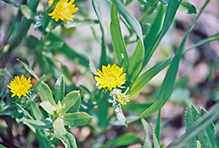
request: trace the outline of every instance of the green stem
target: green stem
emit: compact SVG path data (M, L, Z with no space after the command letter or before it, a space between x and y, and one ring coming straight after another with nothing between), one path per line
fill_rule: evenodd
M30 119L34 120L30 114L23 108L17 103L15 104L27 115Z

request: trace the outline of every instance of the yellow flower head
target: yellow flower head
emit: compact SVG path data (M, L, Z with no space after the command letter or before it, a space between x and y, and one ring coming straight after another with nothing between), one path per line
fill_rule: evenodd
M121 68L117 66L115 65L117 64L112 65L112 68L109 63L107 66L102 66L102 73L98 68L98 73L97 71L98 76L95 77L95 78L98 83L99 84L98 89L105 88L109 88L107 89L112 90L112 88L114 88L118 86L118 87L125 83L126 79L125 80L126 73L123 73L123 67Z
M29 84L31 83L30 76L28 80L22 75L21 78L18 76L15 77L8 86L11 90L12 94L13 92L12 97L13 97L17 95L20 99L22 95L25 96L27 95L28 91L32 85L33 84Z
M58 19L65 20L69 19L72 20L75 16L76 15L71 15L79 10L77 9L79 8L75 7L76 6L72 3L76 0L70 0L68 3L68 0L59 0L59 1L56 5L55 10L54 8L53 12L48 14L49 16L53 16L50 18L55 19L56 22L60 20ZM52 5L54 0L49 0L49 2L48 2L50 6Z

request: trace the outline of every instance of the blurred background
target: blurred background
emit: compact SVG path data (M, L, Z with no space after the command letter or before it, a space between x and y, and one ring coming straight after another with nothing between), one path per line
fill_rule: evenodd
M194 49L185 54L181 59L176 83L171 97L162 109L162 122L161 139L166 145L170 144L173 140L185 133L184 120L184 116L186 108L190 103L194 103L198 110L203 107L209 110L219 98L219 41L217 40ZM76 0L75 4L79 9L73 23L64 27L57 27L53 32L62 37L66 44L82 55L92 58L97 68L99 60L101 48L100 44L101 40L101 33L98 24L92 21L90 24L84 24L79 20L90 19L97 19L95 13L89 0ZM191 15L178 11L175 21L157 49L145 69L146 70L158 62L170 56L179 46L187 30L195 17L195 15ZM219 32L219 0L211 0L190 34L186 43L185 50L193 44ZM12 54L7 62L0 63L1 68L7 68L11 74L21 73L25 73L25 71L20 63L15 59L18 58L32 66L36 56L34 50L35 47L31 44L30 40L33 36L40 40L41 32L34 29L32 25L26 37L23 41ZM32 131L25 126L14 123L12 127L7 127L4 120L8 120L6 116L0 116L0 142L7 140L13 139L14 143L17 147L38 147L38 143ZM90 71L80 65L76 58L74 61L59 53L54 44L54 59L57 59L57 66L65 65L69 69L73 79L77 86L83 84L92 91L95 87L95 81ZM1 0L0 3L0 50L6 50L12 39L8 37L12 27L19 29L14 23L17 18L18 12L18 8L12 6ZM153 102L157 97L161 84L167 70L165 69L160 73L132 100L130 104L145 103ZM114 139L119 136L129 132L133 133L143 141L144 134L140 120L128 125L128 127L110 125L105 132L101 140L106 142ZM100 2L103 21L108 52L112 61L116 59L112 47L110 33L110 3L106 0L101 0ZM71 130L80 146L84 148L88 148L95 140L95 134L89 125L84 127L73 127ZM142 15L142 7L135 0L128 6L128 10L139 20ZM198 12L204 3L204 0L189 0L196 8ZM135 43L126 45L130 56L136 45ZM34 70L39 77L44 74L37 65ZM24 0L11 0L18 6L27 2ZM128 35L128 31L123 23L121 24L123 35ZM133 110L128 104L124 109L126 115ZM140 142L134 145L124 147L133 148L141 147L142 143ZM151 123L155 123L157 114L150 116ZM40 4L36 10L41 11L44 9ZM219 133L219 124L216 124L216 133ZM8 128L12 129L12 133L8 133ZM57 147L64 147L61 143ZM42 1L47 5L47 0ZM52 78L51 83L56 82ZM139 108L139 113L143 111Z

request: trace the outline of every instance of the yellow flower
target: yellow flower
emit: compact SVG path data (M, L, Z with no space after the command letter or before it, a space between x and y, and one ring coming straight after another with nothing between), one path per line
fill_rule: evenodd
M72 3L76 0L70 0L68 3L68 0L59 0L57 4L56 5L55 10L54 8L53 12L48 14L49 16L53 16L50 18L55 19L56 22L60 20L58 19L65 20L69 19L72 20L75 16L76 15L71 15L79 10L77 9L79 8L75 7L76 6ZM48 2L50 6L53 4L54 0L49 0L49 2Z
M97 73L99 77L96 76L95 78L98 84L99 84L98 89L105 88L109 88L107 89L112 90L112 88L114 88L118 86L118 87L125 83L126 79L125 80L126 73L122 74L123 72L123 67L121 68L117 66L115 65L117 64L112 65L112 68L109 63L107 67L106 66L102 66L102 73L98 68L98 72Z
M30 76L28 80L22 75L21 78L18 76L15 77L8 86L11 90L12 94L13 92L12 97L13 97L17 95L20 99L22 95L25 96L27 95L28 91L32 85L33 84L29 84L31 83Z

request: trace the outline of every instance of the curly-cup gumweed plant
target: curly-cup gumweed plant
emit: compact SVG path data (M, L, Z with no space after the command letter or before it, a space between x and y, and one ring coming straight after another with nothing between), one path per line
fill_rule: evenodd
M137 147L150 148L170 147L175 148L185 147L190 148L218 148L219 144L214 127L215 121L219 116L217 98L209 111L203 108L197 110L194 104L185 104L185 122L185 129L184 134L166 144L165 138L161 135L165 129L166 122L162 120L162 109L173 97L172 93L177 85L177 75L181 58L186 53L203 44L219 39L218 33L195 43L187 49L185 45L190 33L210 0L203 0L203 6L198 9L190 2L186 0L93 0L89 1L69 0L31 0L23 2L19 1L15 3L10 0L2 0L6 7L17 10L12 25L6 32L7 37L0 52L0 97L0 147L36 147L47 148L60 146L67 148L87 147L92 148L129 146L138 143ZM192 17L192 21L176 50L166 53L165 57L154 62L152 57L156 57L155 51L159 52L162 47L161 42L165 35L172 33L167 30L174 27L175 17L178 11ZM165 75L159 85L153 88L154 92L147 96L141 95L147 92L148 83L160 73L165 68ZM19 133L23 140L19 139L15 131L23 127L27 130L26 136ZM137 10L137 18L133 13ZM139 131L145 135L140 137ZM180 96L186 96L183 92ZM131 133L127 131L136 131Z

